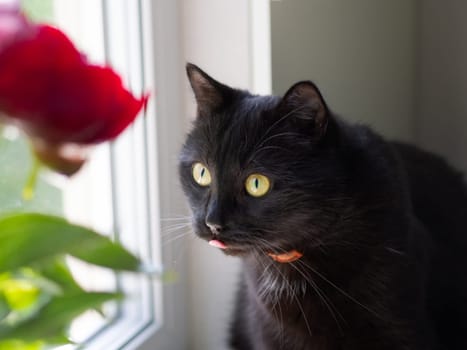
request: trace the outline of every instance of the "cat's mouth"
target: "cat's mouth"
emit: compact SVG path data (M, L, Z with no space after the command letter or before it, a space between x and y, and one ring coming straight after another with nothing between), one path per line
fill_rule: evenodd
M220 249L224 251L225 254L230 255L241 255L247 253L247 249L238 246L238 245L227 244L222 241L216 239L212 239L208 241L209 245Z
M227 245L221 241L219 240L213 239L208 242L211 246L221 249L227 249Z
M283 253L267 253L267 255L271 257L274 261L281 263L290 263L295 261L301 258L303 254L294 249ZM212 239L208 243L212 246L226 251L226 253L238 253L239 251L238 249L232 248L228 246L222 241L216 239Z

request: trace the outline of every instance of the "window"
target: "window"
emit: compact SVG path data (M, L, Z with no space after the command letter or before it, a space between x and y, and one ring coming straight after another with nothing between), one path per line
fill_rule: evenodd
M82 171L70 180L45 172L39 180L36 196L31 202L20 201L21 189L26 180L19 177L31 163L26 142L15 128L5 128L0 139L2 171L0 190L8 196L0 205L1 211L20 208L26 211L38 211L64 215L72 221L93 227L103 234L111 235L146 261L159 266L171 259L171 248L166 245L162 253L161 215L169 215L173 192L174 149L179 142L176 136L167 137L166 131L176 122L169 112L168 106L174 103L177 91L168 75L179 68L171 55L161 50L155 55L154 47L164 47L174 33L161 30L163 25L167 30L171 24L164 23L173 13L174 5L163 1L137 0L21 0L25 9L35 19L54 23L67 33L93 63L109 62L124 78L125 84L137 95L147 90L153 95L146 112L115 143L98 146L93 150L91 159ZM85 342L85 349L124 349L183 348L184 337L177 337L174 330L182 330L178 325L183 318L182 306L175 302L182 297L179 286L165 286L162 282L133 274L117 274L70 259L73 272L82 285L87 289L124 291L127 297L120 305L108 305L104 311L106 318L93 311L83 315L72 325L71 338L78 342ZM172 110L180 116L179 106ZM156 85L159 93L155 97ZM74 348L66 345L63 349Z

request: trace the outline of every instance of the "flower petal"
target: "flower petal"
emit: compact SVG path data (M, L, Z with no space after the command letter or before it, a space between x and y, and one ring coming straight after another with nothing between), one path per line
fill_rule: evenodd
M13 117L21 119L34 119L48 112L48 106L53 100L53 88L57 81L62 81L67 72L77 66L85 64L81 55L65 35L55 28L47 26L42 26L37 28L36 34L27 38L23 38L11 44L0 53L0 107Z
M36 138L41 138L50 143L58 144L65 143L92 144L110 140L116 137L134 120L138 113L147 103L148 95L137 99L124 87L121 78L111 68L98 66L89 64L86 59L63 33L57 29L49 26L38 26L36 35L16 41L0 52L0 109L14 118L25 131Z

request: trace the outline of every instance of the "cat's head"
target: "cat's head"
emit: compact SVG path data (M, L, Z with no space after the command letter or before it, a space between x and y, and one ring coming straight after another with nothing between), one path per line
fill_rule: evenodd
M228 254L248 254L253 252L263 254L303 250L306 245L319 241L335 218L331 209L338 170L334 158L334 145L331 115L317 87L307 80L295 84L282 97L253 95L245 91L231 88L216 81L194 65L187 64L187 72L198 106L197 117L182 149L179 168L181 182L192 211L194 231L198 236L223 249Z

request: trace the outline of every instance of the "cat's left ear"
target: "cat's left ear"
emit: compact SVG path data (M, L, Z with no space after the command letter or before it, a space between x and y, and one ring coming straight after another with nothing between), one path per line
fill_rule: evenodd
M313 82L309 81L302 81L295 84L286 92L279 105L280 115L283 117L287 115L287 119L301 128L303 131L311 133L315 138L321 138L326 132L329 115L329 111L323 98L319 90Z

